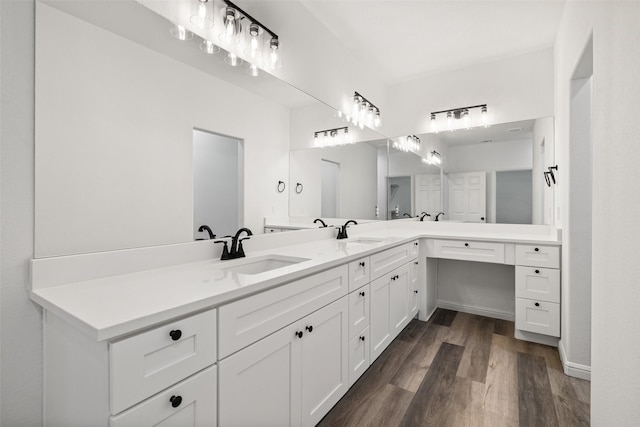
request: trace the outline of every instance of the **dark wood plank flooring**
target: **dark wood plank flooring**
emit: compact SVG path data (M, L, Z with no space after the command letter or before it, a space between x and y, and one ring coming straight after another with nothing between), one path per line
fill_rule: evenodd
M513 339L514 323L448 310L438 309L429 322L412 321L319 424L319 426L492 426L589 426L590 383L564 375L558 353L556 348Z

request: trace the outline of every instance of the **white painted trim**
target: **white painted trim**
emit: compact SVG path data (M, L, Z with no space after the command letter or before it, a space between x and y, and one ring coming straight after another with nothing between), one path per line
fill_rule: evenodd
M565 374L574 377L589 381L591 380L591 366L583 365L571 362L567 360L566 352L562 341L560 341L558 347L559 352L564 371Z
M470 306L449 301L438 299L437 302L437 307L440 308L462 312L477 315L494 318L515 322L515 314L511 312L502 311L474 306Z

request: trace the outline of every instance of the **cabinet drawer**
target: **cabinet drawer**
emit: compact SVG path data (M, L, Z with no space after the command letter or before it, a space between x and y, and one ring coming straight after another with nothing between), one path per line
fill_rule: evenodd
M505 263L505 248L503 243L453 240L434 240L434 257L439 258L472 261L495 263Z
M516 298L516 317L515 328L520 330L533 332L540 334L558 337L560 336L560 304L521 298Z
M369 326L369 285L365 285L356 291L349 294L349 338L352 338L365 328Z
M193 316L172 322L164 326L110 344L110 376L111 414L116 414L212 364L216 362L216 310L210 310Z
M404 264L413 258L412 253L413 242L411 242L371 255L370 260L371 265L370 270L370 278L373 280L387 273Z
M516 280L516 297L559 303L560 301L560 271L557 269L552 269L536 267L516 266L515 278Z
M366 371L370 364L369 328L368 327L352 338L349 342L349 387L351 387L362 374Z
M526 245L516 245L516 265L521 265L537 267L556 268L560 268L559 252L560 248L556 246Z
M217 402L216 392L217 388L216 365L202 372L191 377L144 402L116 416L110 418L110 427L129 427L166 425L185 426L215 426L217 422L217 416L216 412Z
M419 241L416 240L416 241L410 243L410 254L411 258L416 258L418 255L419 249L419 245L420 247Z
M349 263L349 292L356 290L370 281L370 262L369 257L366 257Z
M220 325L219 342L219 359L223 359L229 355L264 337L347 294L348 282L348 266L345 265L248 297L218 308Z

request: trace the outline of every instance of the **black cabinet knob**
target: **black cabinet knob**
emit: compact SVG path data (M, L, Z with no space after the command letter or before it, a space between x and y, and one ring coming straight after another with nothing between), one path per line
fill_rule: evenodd
M363 262L365 261L361 262L358 264L362 267L366 266L365 265L365 262Z
M180 339L182 334L181 330L177 329L179 330L171 330L169 334L172 340L176 341Z
M297 331L295 334L298 338L302 338L303 337L303 333L302 331Z
M414 293L417 294L418 294L418 290L414 290Z
M417 265L420 263L417 261L415 261L414 264Z
M178 395L179 396L173 395L175 396L171 396L170 401L172 407L175 408L179 407L181 405L182 401L182 397Z
M310 333L313 331L313 326L309 325L308 327L307 325L305 329Z
M467 247L470 245L467 243L464 244L466 248Z
M534 305L537 307L541 306L540 305L537 301Z
M485 217L483 217L479 218L483 221L485 220Z
M535 249L534 247L534 251L538 252L539 250L540 249L536 247Z
M365 337L364 336L360 336L359 338L361 341L365 341Z
M360 296L364 297L365 296L365 292L363 291L359 293L360 295Z
M541 273L540 272L540 270L536 269L535 272L537 274Z
M418 246L420 244L418 242L414 242L414 246Z

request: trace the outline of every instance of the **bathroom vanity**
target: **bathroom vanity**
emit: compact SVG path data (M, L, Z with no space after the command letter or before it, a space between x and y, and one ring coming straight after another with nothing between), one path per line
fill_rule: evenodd
M349 239L335 240L336 230L330 228L255 236L244 245L248 257L230 261L218 261L220 247L204 242L34 260L31 298L44 308L45 372L45 425L77 425L132 426L175 422L179 425L316 425L415 316L426 321L437 307L437 262L442 259L514 265L516 337L556 345L559 334L559 241L557 231L550 227L474 224L441 224L400 221L359 225L349 229Z

